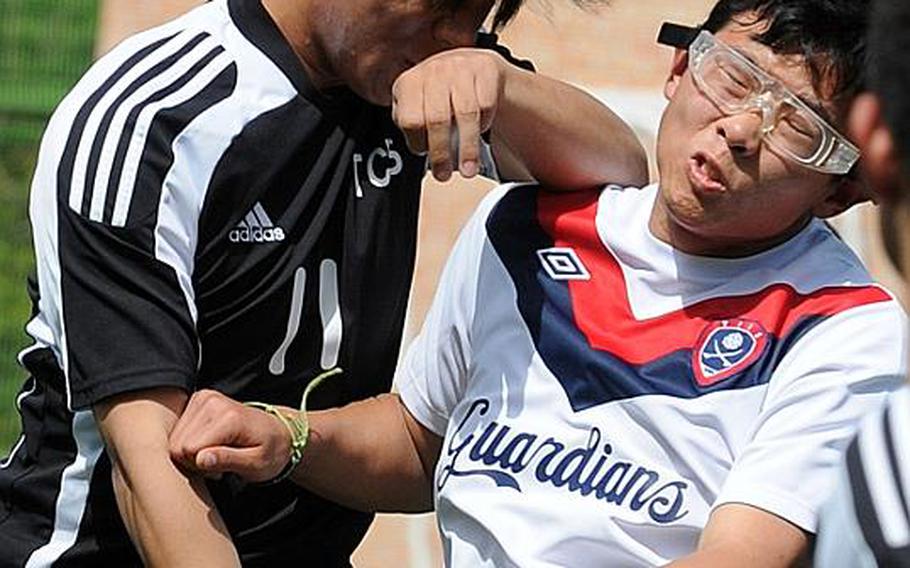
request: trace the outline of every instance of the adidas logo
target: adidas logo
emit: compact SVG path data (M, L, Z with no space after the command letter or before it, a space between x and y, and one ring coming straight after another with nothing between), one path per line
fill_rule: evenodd
M270 243L285 241L285 234L283 229L274 225L259 202L257 202L252 209L229 234L229 240L233 243Z

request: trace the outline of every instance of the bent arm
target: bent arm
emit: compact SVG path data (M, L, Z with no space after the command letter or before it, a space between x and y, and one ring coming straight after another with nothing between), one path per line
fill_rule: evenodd
M499 173L507 181L537 181L555 189L569 190L593 188L608 183L636 186L645 186L648 179L646 154L631 128L599 101L576 87L520 68L495 51L481 48L461 48L438 53L401 74L394 84L392 116L404 134L410 148L415 153L427 153L429 164L437 180L447 181L455 168L464 176L472 177L479 172L481 134L488 131Z
M713 512L700 540L698 549L695 553L669 564L667 568L784 568L808 565L809 539L808 534L782 518L752 506L737 504L729 504L720 507Z
M310 415L311 435L303 460L292 476L295 482L320 495L354 509L377 512L424 512L432 509L432 474L441 446L441 439L416 421L396 394L389 394L328 411L315 412Z
M397 395L390 394L350 404L342 408L308 413L310 433L301 463L292 474L293 481L317 494L354 509L376 512L423 512L432 508L432 471L441 446L441 439L418 423L406 409ZM233 472L250 481L263 481L275 478L289 461L290 433L279 419L260 410L246 406L214 391L200 391L194 395L170 438L171 457L185 467L210 474ZM279 411L288 415L297 411L282 407Z
M591 188L608 183L640 187L648 184L648 167L646 154L633 130L606 106L582 90L566 83L504 63L505 69L504 93L492 127L492 144L497 164L504 178L515 180L535 180L545 185L567 189Z
M163 388L120 395L94 405L94 412L111 459L114 491L120 512L132 540L146 565L172 567L211 566L216 567L239 566L239 560L226 528L201 478L185 476L171 461L168 451L168 437L186 403L187 395L180 389Z

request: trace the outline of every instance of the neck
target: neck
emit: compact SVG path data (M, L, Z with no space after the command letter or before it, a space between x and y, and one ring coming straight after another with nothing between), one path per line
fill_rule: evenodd
M327 27L329 16L320 7L320 3L313 0L262 0L262 4L300 61L313 85L320 90L340 84L341 82L329 63L319 31Z
M811 220L810 216L803 217L785 231L767 238L745 240L734 237L719 237L707 238L687 228L673 219L672 214L658 196L649 219L649 230L655 238L684 253L695 256L726 258L735 258L751 256L772 248L790 239L805 227Z

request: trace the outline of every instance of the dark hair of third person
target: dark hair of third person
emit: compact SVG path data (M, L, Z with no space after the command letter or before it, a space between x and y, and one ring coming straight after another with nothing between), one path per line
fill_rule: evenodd
M846 104L866 85L866 37L869 7L869 0L719 0L702 27L710 32L716 32L732 21L746 25L762 21L769 25L753 37L756 41L771 48L778 55L804 55L816 91L826 97L830 97L841 110L846 111ZM900 3L908 0L894 0Z
M902 160L902 172L904 179L910 181L910 0L874 0L869 38L870 88L879 95L885 120L894 137L895 143ZM910 194L902 197L910 199Z

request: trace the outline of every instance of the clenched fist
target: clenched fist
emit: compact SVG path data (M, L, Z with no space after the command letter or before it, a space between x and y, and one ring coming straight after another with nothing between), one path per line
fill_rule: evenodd
M289 461L290 453L290 434L287 428L276 418L260 410L248 407L216 391L202 390L193 395L170 436L169 448L172 460L187 470L210 476L216 476L226 472L232 472L249 481L258 482L269 480L278 475Z

